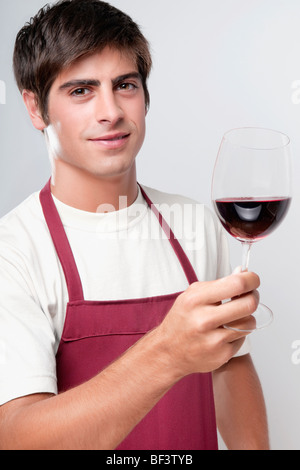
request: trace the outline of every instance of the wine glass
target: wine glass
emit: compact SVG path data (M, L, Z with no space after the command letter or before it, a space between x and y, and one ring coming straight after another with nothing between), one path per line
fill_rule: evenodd
M247 127L230 130L223 137L217 157L213 175L212 188L212 200L214 208L222 224L229 234L242 243L243 249L242 271L248 270L250 249L254 243L266 237L277 228L284 218L291 204L291 151L289 138L284 133L268 129ZM269 325L273 319L272 310L260 303L254 315L255 325L249 332L263 328ZM240 331L240 328L232 328Z

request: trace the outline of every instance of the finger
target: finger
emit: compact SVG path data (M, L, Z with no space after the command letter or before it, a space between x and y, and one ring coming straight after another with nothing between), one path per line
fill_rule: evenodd
M250 319L249 321L233 323L231 328L231 324L221 326L218 329L223 338L222 341L229 344L233 343L238 340L243 339L245 339L252 331L251 327L253 327L255 320L255 318L253 323L252 317L247 317Z
M231 358L233 358L239 351L243 345L245 340L245 337L238 339L231 343L232 352L231 350L232 355Z
M220 365L223 365L229 362L239 351L243 345L245 340L245 337L236 340L232 342L228 342L224 347L222 359L221 358L222 364Z
M224 328L238 332L242 332L249 333L253 332L256 328L256 321L255 317L252 315L245 318L231 322L225 325L223 325Z
M196 302L200 304L209 304L213 305L225 300L228 299L239 296L252 291L258 288L260 284L259 278L255 273L249 272L244 272L239 274L231 274L231 275L212 282L198 282L191 285L190 290L194 292Z
M254 321L249 317L256 311L259 301L259 295L257 291L253 291L253 292L237 297L232 300L227 302L220 305L215 308L214 321L215 325L219 326L228 325L232 324L233 321L235 325L239 324L248 324L251 326L251 322ZM241 319L243 319L242 323L241 323Z

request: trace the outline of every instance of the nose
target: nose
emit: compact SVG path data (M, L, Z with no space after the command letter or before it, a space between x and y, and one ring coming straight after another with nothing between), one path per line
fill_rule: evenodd
M99 123L110 125L114 125L124 117L124 113L120 103L117 97L112 89L105 89L103 88L100 93L96 105L96 118Z

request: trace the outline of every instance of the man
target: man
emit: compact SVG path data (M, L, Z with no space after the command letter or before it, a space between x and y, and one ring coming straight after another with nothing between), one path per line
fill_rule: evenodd
M215 405L219 428L228 447L234 449L261 449L269 448L263 395L247 347L241 350L252 321L251 315L257 307L259 279L254 273L229 274L228 255L222 231L208 210L184 198L164 194L137 184L135 159L143 143L149 96L146 82L152 65L148 44L138 28L127 15L99 0L67 0L43 9L22 29L17 37L14 56L15 75L33 125L45 135L53 170L51 179L40 193L33 195L3 219L0 226L1 280L0 332L4 351L0 381L0 440L2 449L217 449ZM185 217L173 226L168 208L176 206ZM235 326L240 330L226 328L222 325Z

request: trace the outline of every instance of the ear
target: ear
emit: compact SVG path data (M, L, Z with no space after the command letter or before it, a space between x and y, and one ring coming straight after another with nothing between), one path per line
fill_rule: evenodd
M38 106L37 101L35 94L31 91L27 90L23 90L22 95L23 99L33 125L36 129L41 131L45 129L47 126L44 121L41 115L41 113Z

